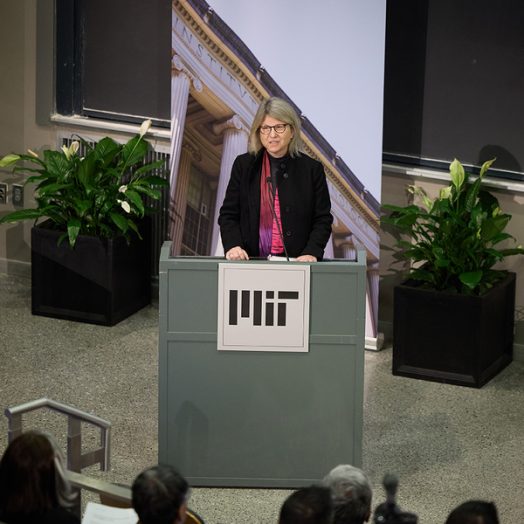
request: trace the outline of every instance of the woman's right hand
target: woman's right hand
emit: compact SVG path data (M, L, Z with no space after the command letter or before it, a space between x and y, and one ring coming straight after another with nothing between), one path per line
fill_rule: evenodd
M232 248L225 254L225 258L228 260L249 260L249 257L246 251L239 246L236 246Z

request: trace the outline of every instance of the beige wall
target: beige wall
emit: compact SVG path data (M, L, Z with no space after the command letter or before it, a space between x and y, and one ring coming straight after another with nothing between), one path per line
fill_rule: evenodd
M52 2L45 0L37 6L37 0L3 0L0 4L0 18L2 22L2 29L0 33L0 62L1 66L0 83L0 156L12 152L22 152L29 148L37 149L56 144L56 128L50 124L41 126L36 124L36 99L43 92L49 92L53 84L53 71L51 67L39 74L39 89L37 89L37 51L40 58L53 55L53 49L37 49L37 41L53 42L52 16L44 16L52 13ZM30 256L30 224L0 225L0 269L27 273ZM14 175L6 171L0 171L0 181L8 183L8 200L11 198L11 184L23 182L22 175ZM0 214L14 209L9 201L7 205L0 205ZM31 201L31 191L25 191L25 202ZM37 7L39 15L39 24L37 24Z

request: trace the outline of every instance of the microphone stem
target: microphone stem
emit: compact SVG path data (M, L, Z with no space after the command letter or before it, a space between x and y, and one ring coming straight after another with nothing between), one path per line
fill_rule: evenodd
M285 243L280 221L279 221L275 211L274 202L276 193L276 189L273 185L271 178L272 177L268 177L265 181L269 184L271 196L270 201L270 206L272 213L274 221L275 220L280 237L283 246L286 259L289 263L289 258Z

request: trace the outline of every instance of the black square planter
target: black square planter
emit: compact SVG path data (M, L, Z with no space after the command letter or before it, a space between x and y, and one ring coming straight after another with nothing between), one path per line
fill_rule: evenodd
M515 273L509 274L484 296L467 296L424 289L409 281L396 287L394 293L393 374L403 376L480 388L512 361L515 293Z
M79 236L74 249L70 248L67 239L57 246L57 241L62 232L47 228L45 223L32 229L32 314L104 325L113 325L149 304L151 299L149 241L148 243L149 223L142 225L141 230L144 240L133 238L129 246L124 238L104 239L88 236Z

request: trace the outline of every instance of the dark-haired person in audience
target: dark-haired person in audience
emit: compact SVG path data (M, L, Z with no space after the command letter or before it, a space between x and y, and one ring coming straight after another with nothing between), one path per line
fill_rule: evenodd
M65 476L60 451L51 437L37 431L29 431L15 438L6 449L0 461L0 521L9 524L27 524L31 523L46 524L77 524L81 521L67 509L73 505L75 497Z
M330 489L332 494L334 510L334 524L362 524L369 520L371 513L372 491L371 486L367 477L361 469L348 465L339 465L330 471L323 481L324 485Z
M446 524L499 524L497 509L494 503L477 500L470 500L458 506L451 512L446 521Z
M284 502L281 508L279 520L279 524L332 524L332 506L330 489L320 486L312 486L297 490L290 495Z
M138 475L132 486L132 504L141 524L178 524L185 522L189 487L187 482L173 467L159 465L147 469Z

